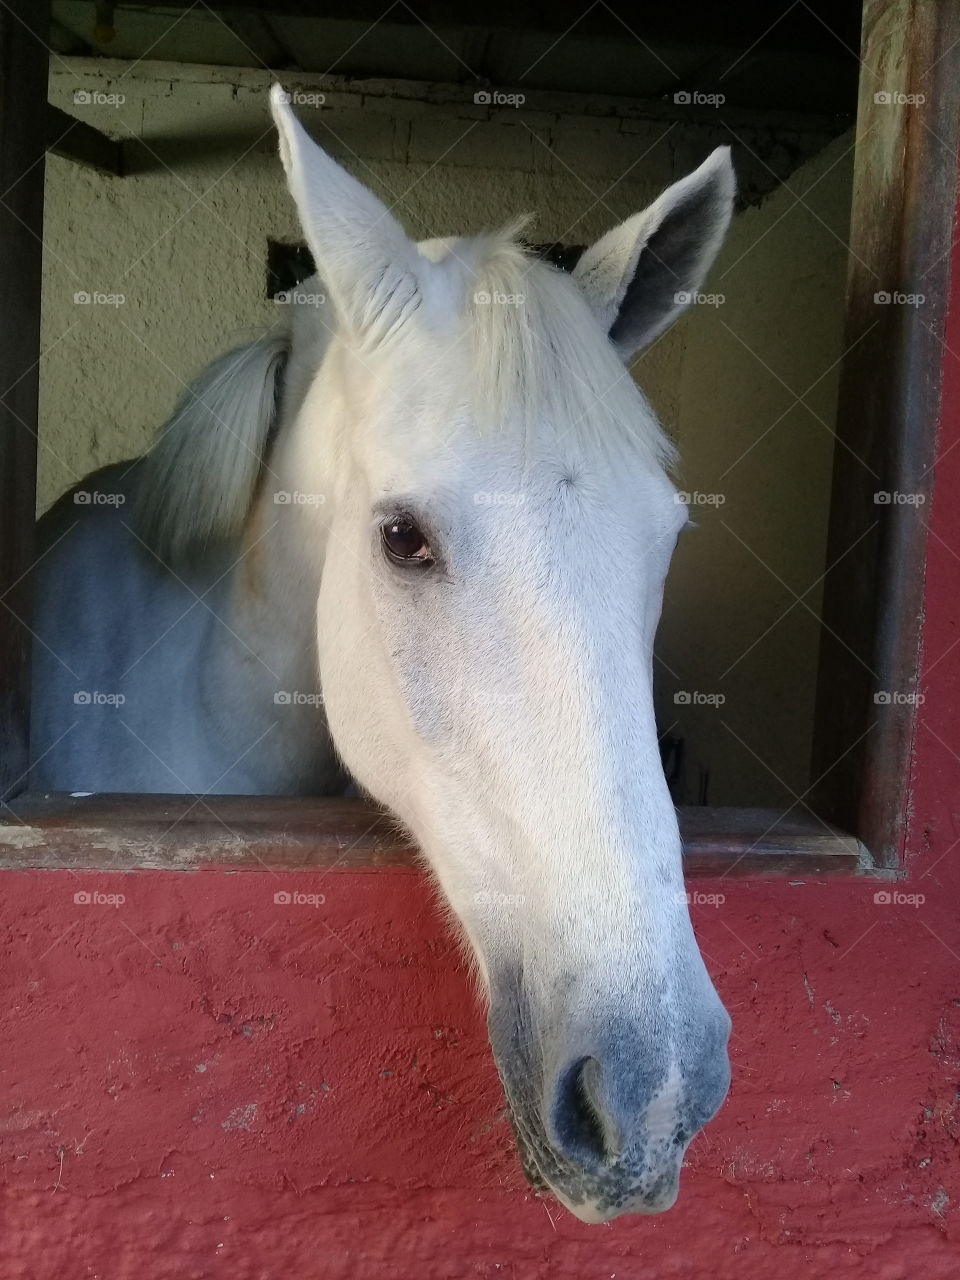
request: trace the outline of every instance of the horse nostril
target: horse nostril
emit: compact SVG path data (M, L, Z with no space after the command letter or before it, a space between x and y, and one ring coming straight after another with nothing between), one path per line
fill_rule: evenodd
M557 1146L566 1156L585 1168L596 1168L617 1154L618 1143L612 1140L609 1117L605 1113L600 1099L601 1065L596 1058L586 1057L572 1064L559 1078L551 1116L553 1129Z

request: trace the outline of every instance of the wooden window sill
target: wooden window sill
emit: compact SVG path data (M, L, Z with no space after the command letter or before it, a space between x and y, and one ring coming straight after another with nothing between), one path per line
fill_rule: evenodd
M387 813L364 799L324 798L99 794L87 796L36 793L21 796L0 809L0 869L166 870L187 871L213 866L235 871L340 867L349 870L418 866L417 851ZM808 815L783 817L774 809L687 807L679 810L686 876L713 876L734 872L739 876L855 874L873 868L868 853L857 839Z

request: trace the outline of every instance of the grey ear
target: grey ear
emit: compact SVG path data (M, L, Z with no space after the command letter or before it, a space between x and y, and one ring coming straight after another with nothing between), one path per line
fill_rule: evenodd
M728 147L717 148L698 169L666 190L654 203L605 235L584 253L573 273L594 312L626 360L659 335L691 301L691 295L698 291L720 247L731 218L735 191L735 178Z

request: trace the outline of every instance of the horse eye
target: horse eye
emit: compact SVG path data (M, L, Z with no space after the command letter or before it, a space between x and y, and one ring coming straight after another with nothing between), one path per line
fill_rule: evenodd
M433 555L426 537L411 516L402 514L390 519L381 526L381 541L386 554L393 562L404 565L427 566L433 564Z

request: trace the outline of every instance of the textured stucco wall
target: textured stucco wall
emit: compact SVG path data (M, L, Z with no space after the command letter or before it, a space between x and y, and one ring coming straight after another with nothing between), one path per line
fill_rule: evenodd
M700 770L708 769L712 803L786 804L807 785L817 627L811 615L799 607L723 681L719 676L791 603L778 577L804 592L822 572L836 361L840 351L845 232L852 151L843 139L794 174L789 187L739 216L708 287L726 297L722 307L698 307L637 362L636 374L683 451L682 487L725 494L725 506L696 508L701 531L685 539L670 583L661 642L661 721L677 725L689 741L687 800L697 800ZM48 160L39 493L41 509L92 467L142 452L188 380L215 355L278 320L264 290L266 238L300 239L294 211L284 188L266 105L267 73L231 69L68 60L52 72L51 99L126 143L134 171L122 179L98 175L54 157ZM539 214L530 234L544 241L586 242L643 205L733 135L720 123L680 123L477 106L470 95L436 91L434 102L404 95L401 85L326 91L324 110L304 105L299 111L320 141L395 207L410 229L422 237L488 228L527 210ZM769 134L758 129L734 145L743 166L776 161ZM679 689L725 695L724 707L673 705ZM76 293L124 295L123 305L76 304ZM768 572L720 524L723 520L768 563ZM807 398L821 422L793 401L823 374ZM750 752L769 748L773 774ZM78 89L95 97L86 105L73 102ZM724 469L762 440L728 476ZM118 106L96 95L123 95Z
M918 743L910 878L896 889L923 902L877 903L878 881L697 880L690 886L719 906L693 906L700 945L734 1022L732 1095L687 1154L679 1202L667 1215L589 1227L525 1188L479 1010L455 945L420 874L401 869L270 872L0 872L0 948L6 988L0 1015L0 1272L6 1280L99 1277L109 1280L411 1280L600 1280L649 1276L667 1280L954 1280L960 1246L960 1001L957 916L960 749L956 663L940 662L926 687L929 730ZM934 596L928 600L928 658L939 658L960 625L956 566L944 546L933 567ZM319 907L274 904L274 893L289 888L325 899ZM949 502L937 531L960 541L960 520ZM118 905L73 902L83 890L124 897Z

